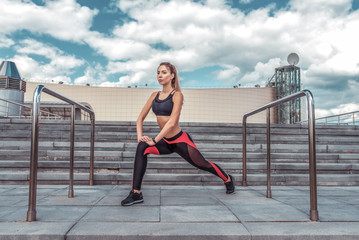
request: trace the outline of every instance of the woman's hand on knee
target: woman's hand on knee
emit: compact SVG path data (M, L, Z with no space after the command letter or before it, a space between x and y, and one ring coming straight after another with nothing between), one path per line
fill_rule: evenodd
M146 144L148 144L150 146L154 146L155 144L155 143L151 137L150 141L147 141Z
M138 141L139 142L144 142L150 146L154 146L155 144L152 138L151 138L147 136L143 136L139 138Z
M143 136L139 138L138 137L138 142L146 142L146 143L153 140L151 139L153 138L151 138L147 136Z

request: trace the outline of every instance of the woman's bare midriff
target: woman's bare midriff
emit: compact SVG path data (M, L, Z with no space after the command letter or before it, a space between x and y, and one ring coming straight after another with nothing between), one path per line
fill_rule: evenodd
M170 116L157 116L157 122L161 130L162 130L162 129L169 120L170 118ZM165 137L168 138L172 137L178 134L181 130L178 123L177 124L172 130L167 133Z

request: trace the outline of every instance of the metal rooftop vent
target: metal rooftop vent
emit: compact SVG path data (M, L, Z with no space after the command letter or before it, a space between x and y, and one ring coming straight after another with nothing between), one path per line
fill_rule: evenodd
M3 61L0 65L0 89L10 89L19 90L25 92L26 90L26 82L22 80L19 73L15 63L10 61Z
M0 76L5 76L13 78L21 79L20 75L18 71L15 63L10 61L3 61L0 66Z

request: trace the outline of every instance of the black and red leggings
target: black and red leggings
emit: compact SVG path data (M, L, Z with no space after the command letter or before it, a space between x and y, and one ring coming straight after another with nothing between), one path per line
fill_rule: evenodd
M164 138L159 141L155 146L150 146L144 142L140 142L137 147L134 166L133 178L133 182L132 189L140 190L143 177L145 173L147 165L147 155L150 154L160 155L169 154L176 152L177 153L192 165L198 168L209 172L221 178L222 180L227 181L228 175L217 165L211 162L206 160L199 151L189 135L186 132L182 131L175 136L171 138Z

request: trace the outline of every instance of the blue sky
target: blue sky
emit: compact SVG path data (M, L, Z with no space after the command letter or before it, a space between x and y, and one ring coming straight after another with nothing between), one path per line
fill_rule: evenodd
M358 47L359 37L356 33L359 28L359 0L198 0L194 1L186 0L55 0L1 0L3 7L0 11L0 60L8 60L15 61L23 78L28 81L48 82L83 85L122 87L132 86L145 87L158 87L156 80L156 68L161 61L170 61L178 67L182 88L199 88L232 87L240 83L242 87L252 87L257 84L262 86L273 74L276 67L287 65L286 58L289 53L296 52L300 58L299 66L302 70L302 82L305 88L310 89L315 97L319 116L359 110L359 60Z

